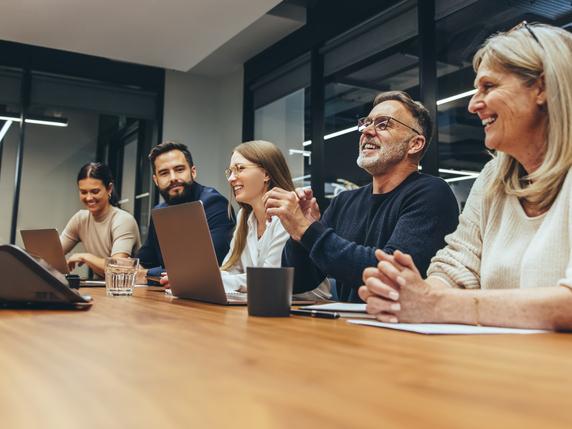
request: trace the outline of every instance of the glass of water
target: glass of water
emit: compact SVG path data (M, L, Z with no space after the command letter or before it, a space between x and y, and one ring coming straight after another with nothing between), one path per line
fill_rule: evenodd
M130 296L132 295L139 264L139 258L115 258L111 257L106 259L105 264L105 271L106 293L109 296Z

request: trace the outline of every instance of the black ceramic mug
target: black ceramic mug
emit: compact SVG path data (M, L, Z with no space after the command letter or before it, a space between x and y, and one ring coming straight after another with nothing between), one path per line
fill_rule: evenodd
M265 267L247 267L247 295L248 315L253 316L280 317L288 317L290 313L294 275L294 268L290 267L279 267L275 268Z

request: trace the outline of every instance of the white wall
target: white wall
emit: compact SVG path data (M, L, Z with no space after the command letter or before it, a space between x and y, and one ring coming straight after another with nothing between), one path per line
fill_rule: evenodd
M204 185L214 187L228 198L229 190L223 171L228 165L232 148L242 142L242 120L243 74L241 70L221 78L210 78L181 72L167 71L166 75L164 109L163 140L174 140L189 145L198 172L197 181Z

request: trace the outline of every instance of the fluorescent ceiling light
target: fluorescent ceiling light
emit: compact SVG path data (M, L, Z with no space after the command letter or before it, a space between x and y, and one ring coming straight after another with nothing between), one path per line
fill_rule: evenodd
M443 168L439 168L439 172L443 173L452 174L463 176L472 176L479 175L479 172L462 170L447 169Z
M293 178L292 179L293 182L304 181L302 180L308 179L312 176L310 175L303 175L305 176L301 176Z
M44 125L51 126L64 127L68 127L68 120L64 118L40 117L29 117L25 119L25 123ZM21 118L19 116L3 114L0 114L0 120L3 120L13 122L21 122Z
M449 183L467 180L476 179L478 176L478 174L470 176L464 176L452 178L445 179L444 178L445 182Z
M0 120L2 120L14 122L20 122L20 117L10 116L4 114L0 114Z
M443 99L439 100L436 102L437 106L448 103L455 100L467 97L474 95L477 91L476 89L473 89L468 91L451 96Z
M354 126L349 128L348 128L329 134L324 136L324 140L326 140L345 134L358 130L358 126Z
M441 168L437 169L440 173L453 174L463 176L477 176L481 173L476 171L460 170ZM423 166L419 164L418 168L419 172L423 170Z
M289 149L289 155L300 154L306 157L310 157L312 152L303 150L297 149Z
M344 129L328 134L324 136L324 140L327 140L358 130L358 126L354 126ZM309 140L302 143L304 147L310 145L313 141Z
M0 142L2 141L9 129L12 123L12 121L6 121L3 126L0 130Z
M24 120L27 123L35 124L52 126L61 127L65 127L69 126L67 120L53 120L33 119L29 118Z

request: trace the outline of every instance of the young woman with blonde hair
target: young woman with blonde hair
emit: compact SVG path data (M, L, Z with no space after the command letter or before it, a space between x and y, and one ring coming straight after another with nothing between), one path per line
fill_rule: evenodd
M279 267L281 263L282 251L289 236L277 217L267 220L263 198L266 192L275 187L291 191L295 190L287 163L280 149L272 143L266 141L258 140L240 144L233 151L229 167L225 172L233 197L240 207L238 214L237 225L230 245L230 249L221 266L221 272L225 288L229 291L244 291L246 287L246 266L265 267ZM296 297L308 299L320 299L329 298L329 285L325 283L315 290Z

